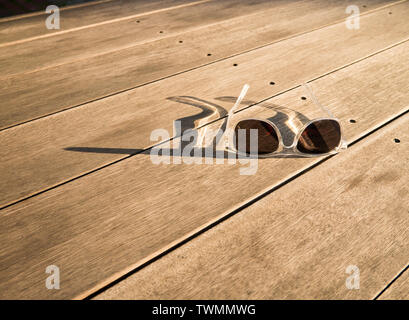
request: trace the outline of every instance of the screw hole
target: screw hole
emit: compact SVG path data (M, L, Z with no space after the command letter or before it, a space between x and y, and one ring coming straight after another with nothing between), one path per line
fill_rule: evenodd
M271 85L275 85L275 82L271 81L270 84Z
M400 140L396 138L394 140L395 143L400 143Z
M356 120L352 119L348 120L351 122L349 123L356 123Z
M234 63L233 66L238 66L238 64L236 63Z
M308 99L304 96L302 96L301 98L302 100L306 100Z

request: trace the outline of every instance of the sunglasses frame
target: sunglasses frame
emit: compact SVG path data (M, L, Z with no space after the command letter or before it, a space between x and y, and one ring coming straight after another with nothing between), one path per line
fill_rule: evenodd
M239 123L244 120L252 120L261 121L266 123L273 127L277 135L278 139L278 148L274 151L270 153L261 154L257 154L257 157L262 158L267 158L277 154L286 155L301 155L304 157L313 157L330 155L338 153L342 148L343 144L342 133L342 129L339 120L336 118L331 118L327 117L317 118L309 121L304 125L301 128L298 133L294 137L292 145L285 145L280 131L276 125L271 121L267 119L255 118L246 118L248 117L238 120L236 120L230 124L232 126L226 130L227 138L227 142L225 145L226 150L234 152L241 155L249 156L249 154L241 151L237 150L234 143L235 135L235 129L238 124ZM298 150L297 146L300 138L305 129L310 125L314 123L322 120L328 120L337 122L340 128L340 140L338 145L330 151L325 153L305 153Z
M318 101L307 84L301 85L308 90L313 99L314 103L320 107L324 111L329 114L329 117L320 117L309 121L302 126L294 137L292 144L288 146L284 144L281 133L276 124L269 120L255 117L250 118L243 115L241 118L239 114L242 110L235 112L247 92L249 85L245 84L242 91L235 104L229 112L227 120L224 144L225 150L234 152L240 155L249 156L256 156L259 158L267 158L279 154L284 156L299 155L303 157L311 157L309 158L331 155L339 152L347 147L346 143L343 138L343 130L340 121L332 115L330 111L323 107ZM277 135L279 144L276 150L270 153L262 154L254 154L242 152L236 149L234 142L236 125L243 120L255 120L264 122L272 126ZM338 145L330 151L325 153L305 153L298 150L297 145L302 134L309 125L322 120L328 120L337 122L340 129L340 140Z

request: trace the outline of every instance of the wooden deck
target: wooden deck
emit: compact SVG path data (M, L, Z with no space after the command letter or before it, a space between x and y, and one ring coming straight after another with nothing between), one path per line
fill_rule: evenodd
M409 299L409 1L357 0L353 3L360 8L360 29L346 28L348 1L186 0L107 0L61 8L61 30L48 30L45 26L46 13L42 12L0 19L0 175L0 299ZM173 142L181 139L173 129L175 119L189 119L192 128L219 129L245 83L251 86L241 106L257 112L263 106L286 107L311 119L317 116L316 104L302 100L304 82L308 82L320 102L340 120L348 149L334 156L310 158L260 158L255 175L239 175L240 163L153 164L149 152L160 141L153 141L150 134L157 129L169 130ZM59 266L61 281L59 290L46 288L46 267ZM360 289L347 288L348 266L359 267ZM208 112L209 105L219 112Z

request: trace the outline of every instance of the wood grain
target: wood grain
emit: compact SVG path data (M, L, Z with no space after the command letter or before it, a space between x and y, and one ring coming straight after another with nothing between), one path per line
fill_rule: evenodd
M286 1L281 0L275 4L267 0L254 0L243 2L239 2L232 0L208 1L201 0L181 7L177 6L173 9L163 10L153 14L131 15L129 17L108 23L101 23L91 27L82 28L53 36L2 47L0 53L0 73L2 77L45 69L80 59L83 59L127 48L144 43L166 38L170 36L179 34L202 27L236 17L246 15L278 6Z
M61 26L59 30L54 29L48 30L45 26L45 20L49 15L44 12L31 14L20 17L11 17L0 19L0 47L32 40L40 38L45 38L59 34L81 29L93 25L101 23L109 23L110 21L138 14L148 14L161 10L172 9L172 7L194 3L194 1L184 0L153 0L149 1L139 0L115 0L113 1L100 1L88 3L62 8L60 8Z
M392 285L378 298L381 300L409 300L409 272L406 270L396 281L392 283Z
M0 100L4 104L0 112L1 118L0 127L6 127L95 100L191 69L195 68L277 41L344 19L346 4L342 1L326 1L320 0L315 2L274 3L274 9L229 20L180 35L167 36L159 40L104 54L87 44L87 50L97 50L98 56L57 66L51 66L70 60L70 54L60 54L54 50L52 55L47 54L33 55L26 52L26 56L9 59L4 68L13 68L12 63L19 68L30 69L34 63L28 61L43 59L47 69L5 77L1 85ZM225 13L217 15L212 19L220 19L238 12L225 9ZM74 54L84 54L84 50L77 50L73 47L70 51ZM194 10L193 6L186 9L185 15ZM184 18L179 23L184 23L187 29L189 24ZM196 23L205 23L206 21L192 19ZM139 36L148 37L148 30ZM98 37L93 33L94 41L100 41ZM105 42L101 42L100 46L105 46ZM224 3L217 2L218 7ZM212 8L203 4L204 8ZM278 16L274 20L271 16Z
M97 299L371 299L406 264L409 253L407 242L409 238L409 190L407 183L409 176L409 113L354 146L350 150L331 159L291 182L225 221L99 295ZM349 265L358 266L360 274L360 290L351 290L346 287L346 279L351 275L345 271ZM403 296L408 292L407 279L402 278L404 285L397 284L395 290L404 289ZM401 143L395 143L394 138L400 138Z
M201 110L188 103L203 105L198 99L204 100L228 110L233 104L232 100L218 98L223 97L236 97L245 83L252 85L247 97L253 104L289 89L308 79L313 79L362 57L371 54L407 37L409 6L400 5L393 16L384 10L362 17L361 30L347 31L343 23L318 30L297 38L290 39L195 70L98 101L71 110L3 131L0 136L1 158L0 202L3 206L127 156L154 144L150 139L150 131L163 127L172 134L173 120L198 115ZM400 52L400 59L390 59L390 68L385 67L392 77L405 77L406 56ZM80 153L65 150L72 147L112 148L111 152ZM76 95L65 86L64 90L58 92L55 101ZM21 112L26 115L30 114L29 110L40 111L40 107L23 111L24 103L16 97L14 101L22 103ZM394 90L405 90L405 85L391 83L385 80ZM80 82L81 91L87 91L88 82ZM8 119L15 119L21 114L16 111ZM41 93L42 87L34 91L36 98ZM400 110L402 104L397 103L393 112ZM24 100L35 101L39 99L26 96ZM9 102L13 97L3 97L0 100ZM222 116L217 114L208 121ZM43 107L53 107L51 103ZM274 81L275 85L270 85L270 81ZM185 96L189 98L171 98Z
M321 158L272 158L259 160L257 174L250 176L239 175L239 169L245 165L215 165L190 165L186 164L154 165L147 154L141 154L2 210L0 217L0 258L2 269L0 276L0 298L65 298L84 297L155 256L185 238L288 179L319 162ZM408 47L404 44L338 71L334 75L321 78L311 83L322 104L329 106L342 123L347 141L352 142L390 118L407 110L408 89L408 74L397 67ZM271 105L291 105L296 111L302 106L309 107L310 102L295 98L303 94L298 88L267 101ZM48 291L43 284L46 278L45 269L50 264L60 266L62 283L60 290ZM352 114L358 121L354 124L348 122ZM400 150L407 153L407 149L403 143ZM378 81L382 74L384 81ZM220 121L213 126L221 125Z

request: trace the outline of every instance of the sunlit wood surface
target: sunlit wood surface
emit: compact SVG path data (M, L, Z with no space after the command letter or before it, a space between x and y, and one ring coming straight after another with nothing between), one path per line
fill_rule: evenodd
M348 1L186 0L139 1L109 0L62 8L60 30L47 30L44 12L0 19L0 142L1 146L0 183L0 299L122 299L203 298L232 299L408 299L409 229L409 67L409 1L358 0L353 3L360 9L360 28L352 30L346 27ZM153 129L167 129L174 144L180 140L173 127L176 119L188 119L192 129L219 129L245 83L251 86L240 107L261 117L267 108L284 120L302 116L311 120L322 115L311 99L300 99L307 94L300 85L307 81L318 99L340 122L348 149L332 157L259 159L255 175L240 175L241 164L217 163L156 165L150 160L150 148L159 142L151 139ZM48 265L58 265L61 275L60 290L48 290L45 285ZM346 268L353 265L360 269L360 289L348 289Z

